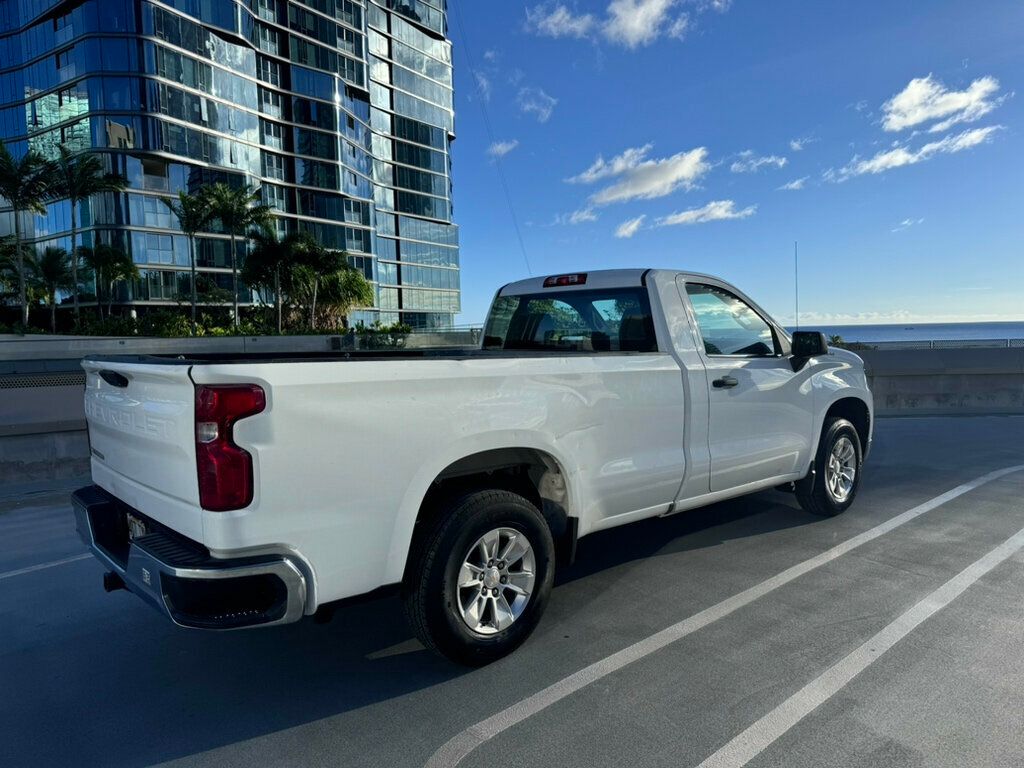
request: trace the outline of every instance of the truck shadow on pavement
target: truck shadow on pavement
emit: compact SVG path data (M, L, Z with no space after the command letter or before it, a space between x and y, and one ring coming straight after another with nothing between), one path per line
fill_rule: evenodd
M561 568L556 577L556 586L585 578L629 562L719 545L724 541L761 535L776 531L811 524L822 519L810 515L798 507L793 495L776 491L767 491L660 518L653 518L592 534L580 540L576 560L572 566Z

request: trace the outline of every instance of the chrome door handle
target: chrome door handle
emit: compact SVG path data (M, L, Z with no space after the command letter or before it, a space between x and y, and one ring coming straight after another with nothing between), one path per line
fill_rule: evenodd
M722 389L735 387L739 383L737 379L731 376L723 376L723 377L713 380L712 384L716 388Z

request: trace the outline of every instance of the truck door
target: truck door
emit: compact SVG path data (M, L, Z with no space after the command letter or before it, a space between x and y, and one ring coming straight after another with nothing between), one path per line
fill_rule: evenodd
M813 412L813 392L806 372L794 372L790 360L787 340L749 301L724 284L709 278L687 279L679 277L677 283L684 301L689 303L701 343L698 350L706 369L709 404L708 442L711 470L711 492L723 491L756 482L801 473L809 461Z

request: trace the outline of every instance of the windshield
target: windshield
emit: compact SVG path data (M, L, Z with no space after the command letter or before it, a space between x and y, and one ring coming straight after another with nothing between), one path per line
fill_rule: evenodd
M649 352L658 350L646 289L638 288L551 292L513 296L499 296L494 303L485 330L484 349L571 351L592 352Z

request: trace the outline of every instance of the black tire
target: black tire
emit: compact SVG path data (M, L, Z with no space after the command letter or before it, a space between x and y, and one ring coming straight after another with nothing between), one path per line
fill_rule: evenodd
M434 524L420 536L411 553L403 591L405 613L418 639L428 648L458 663L470 666L482 666L509 654L527 639L541 618L552 587L555 564L555 551L551 532L544 518L534 505L524 497L505 490L481 490L444 502L444 508ZM497 528L514 529L525 536L534 553L533 589L520 615L505 629L488 634L474 632L463 618L459 604L458 576L466 555L481 536Z
M796 496L801 507L809 513L821 516L835 516L845 511L853 502L859 489L862 477L863 454L859 436L853 424L845 418L832 418L826 419L814 463L814 471L796 483ZM834 447L844 437L851 441L855 456L855 471L852 487L845 498L839 501L829 489L826 474L828 463Z

